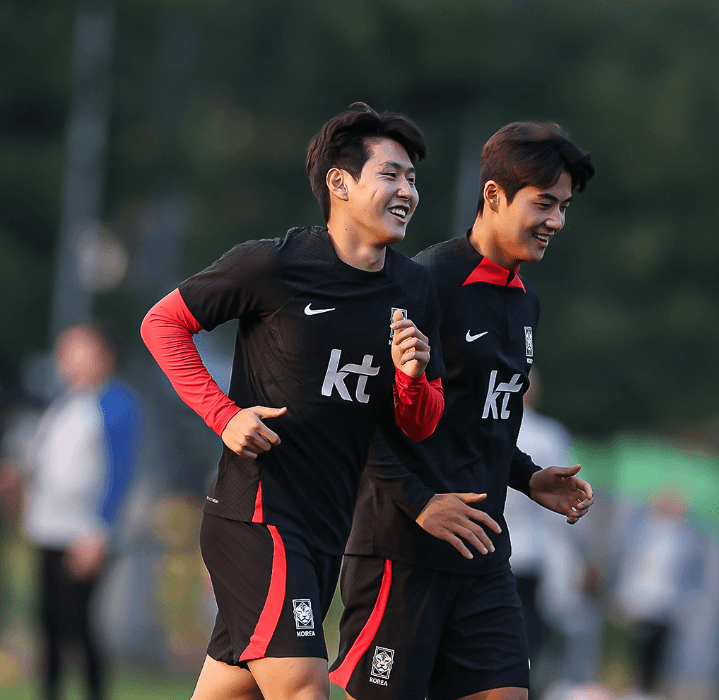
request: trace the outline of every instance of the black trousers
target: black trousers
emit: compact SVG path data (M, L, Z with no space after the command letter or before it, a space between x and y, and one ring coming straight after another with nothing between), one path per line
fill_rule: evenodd
M106 668L101 650L92 628L90 617L90 607L99 577L78 581L70 575L64 564L65 550L58 550L41 548L39 552L41 581L40 602L40 616L42 633L41 689L43 700L56 700L60 697L62 669L67 660L68 651L75 650L79 652L89 700L105 700Z

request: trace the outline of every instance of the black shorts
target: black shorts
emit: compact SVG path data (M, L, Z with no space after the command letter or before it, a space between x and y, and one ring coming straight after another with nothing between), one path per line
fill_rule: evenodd
M345 556L340 585L345 608L340 624L340 652L331 669L330 679L358 700L401 698L405 700L455 700L470 694L503 687L529 687L529 666L526 635L520 601L511 569L486 576L459 576L370 557Z
M265 524L243 522L204 514L200 534L201 553L210 575L218 608L217 618L207 652L211 658L232 665L246 666L247 661L268 657L312 657L327 658L322 622L331 603L341 564L341 557L320 552L307 545L301 537Z

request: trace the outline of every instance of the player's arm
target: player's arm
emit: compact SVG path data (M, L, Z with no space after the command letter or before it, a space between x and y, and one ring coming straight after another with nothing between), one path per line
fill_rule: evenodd
M542 469L532 461L530 456L515 446L514 452L510 468L508 486L525 494L531 497L529 491L530 480L535 473Z
M202 327L189 310L179 290L175 289L151 308L143 321L140 331L144 342L182 400L200 415L209 427L222 437L224 443L236 453L249 459L255 459L257 455L280 443L279 437L262 423L262 419L282 415L287 410L258 406L241 410L217 385L205 367L192 338Z
M470 559L474 557L467 544L484 554L495 550L482 525L498 533L502 530L490 516L470 505L486 498L486 494L461 493L448 493L438 494L424 484L418 475L408 469L394 451L380 429L376 429L372 444L372 458L365 468L364 474L368 478L428 533L451 544L466 558Z
M424 373L418 378L411 377L403 373L400 369L395 369L394 397L395 417L396 422L406 435L415 441L423 440L433 433L441 417L444 407L444 393L441 378L428 381Z
M393 335L391 352L395 368L394 396L395 400L395 420L406 435L416 441L421 441L433 433L441 417L444 407L444 394L440 377L428 381L425 371L431 359L431 350L428 339L410 319L405 319L401 311L397 310L394 314L392 325Z

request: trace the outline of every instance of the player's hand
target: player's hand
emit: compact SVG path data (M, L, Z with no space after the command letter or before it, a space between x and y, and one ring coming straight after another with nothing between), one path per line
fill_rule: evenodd
M395 310L393 317L393 322L390 327L394 330L391 351L393 361L396 367L409 376L417 377L423 374L430 358L430 348L427 337L419 331L412 321L404 318L401 311Z
M534 473L529 481L529 492L530 498L547 509L566 516L568 524L575 524L584 515L593 503L593 491L590 484L576 476L582 466L578 464L573 467L563 468L552 466Z
M478 521L499 535L501 528L489 515L468 505L485 499L487 494L463 493L446 493L433 496L415 521L428 533L453 545L465 558L472 559L473 555L463 541L469 543L482 554L493 552L495 548Z
M226 446L238 455L252 460L256 459L257 455L269 450L281 442L279 436L263 423L263 419L279 417L287 411L286 407L280 408L273 408L262 406L254 406L240 411L229 421L221 437Z
M99 574L105 562L107 551L107 543L105 537L100 533L87 533L77 538L65 555L64 564L71 576L77 580L85 580L94 578Z

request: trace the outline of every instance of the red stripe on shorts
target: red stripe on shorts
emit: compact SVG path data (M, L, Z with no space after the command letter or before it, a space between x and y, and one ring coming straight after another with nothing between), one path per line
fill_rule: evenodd
M238 661L256 660L265 656L267 648L277 626L285 599L287 564L284 545L280 535L275 526L267 525L272 537L274 547L273 552L272 569L268 594L253 634L248 645L240 656Z
M375 636L385 612L391 585L392 571L392 564L391 560L386 560L382 579L377 599L370 615L362 630L340 666L334 671L329 674L330 680L345 690L350 678L362 657L366 652Z
M261 481L258 481L258 488L255 501L255 505L253 514L251 522L256 523L262 523L263 519L263 511L262 490L262 486Z

